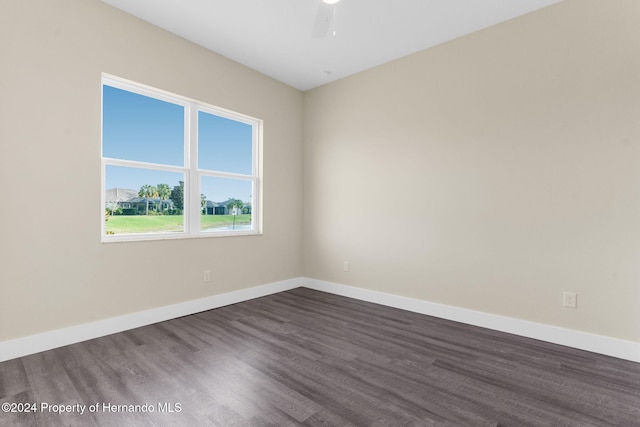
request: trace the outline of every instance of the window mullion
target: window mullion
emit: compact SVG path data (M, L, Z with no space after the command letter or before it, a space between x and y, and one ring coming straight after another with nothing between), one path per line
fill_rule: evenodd
M177 166L167 165L145 162L127 160L121 159L109 158L103 157L103 163L107 165L127 167L140 169L157 170L173 172L177 172L184 173L186 168L182 166Z
M185 128L188 129L188 143L186 148L189 152L186 161L188 161L189 177L188 193L186 197L188 204L188 209L186 213L188 216L188 234L197 234L200 229L200 178L198 172L198 166L197 162L198 156L198 139L197 106L191 103L188 109L188 122Z
M241 180L250 180L255 179L253 175L238 174L225 172L221 172L212 170L198 170L199 177L206 176L225 178Z

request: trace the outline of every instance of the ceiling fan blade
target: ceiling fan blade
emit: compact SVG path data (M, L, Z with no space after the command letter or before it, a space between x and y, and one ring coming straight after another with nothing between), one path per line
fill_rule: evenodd
M313 38L322 38L327 36L332 28L335 28L334 22L335 18L335 5L330 5L320 1L319 4L318 10L316 14L312 35Z

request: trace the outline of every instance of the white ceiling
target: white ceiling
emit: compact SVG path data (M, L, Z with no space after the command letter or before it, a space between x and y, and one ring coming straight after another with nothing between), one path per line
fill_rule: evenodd
M321 0L101 0L113 6L296 88L306 90L347 76L553 4L561 0L342 0L335 6L336 18L336 35L320 38L312 36Z

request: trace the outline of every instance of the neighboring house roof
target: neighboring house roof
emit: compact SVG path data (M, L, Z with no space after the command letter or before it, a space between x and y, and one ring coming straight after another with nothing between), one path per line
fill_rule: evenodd
M138 191L131 189L114 188L106 190L105 194L105 199L106 203L113 202L146 203L147 198L138 196ZM226 207L231 199L228 200L220 202L215 202L210 200L206 200L206 208ZM251 207L251 202L243 202L243 207L247 208ZM149 202L159 202L160 198L149 198ZM173 204L171 198L164 201Z
M139 197L138 192L131 189L113 188L107 190L105 194L105 202L118 202L141 203L147 203L147 198L143 197ZM158 198L149 198L150 202L158 202L162 199ZM173 200L167 199L162 201L173 205Z
M146 198L139 197L135 196L137 197L133 197L130 199L126 200L126 202L135 203L146 203ZM151 201L154 199L148 199Z
M132 203L145 203L147 202L147 198L143 197L135 197L128 200L125 200L125 202ZM163 200L159 198L149 198L148 201L150 202L157 203L162 201L164 203L168 203L172 205L173 205L173 201L170 199L165 199Z
M105 200L107 203L112 202L117 202L128 201L133 198L138 197L138 192L134 190L130 189L117 188L114 188L106 190L105 195Z
M211 207L227 207L228 204L231 199L226 200L228 201L218 202L214 202L210 200L206 200L206 205L208 208ZM243 207L250 207L252 203L248 202L243 202Z

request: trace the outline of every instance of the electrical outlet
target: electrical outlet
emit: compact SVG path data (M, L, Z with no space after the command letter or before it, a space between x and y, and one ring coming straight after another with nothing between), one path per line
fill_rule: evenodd
M349 263L348 261L344 261L343 264L343 270L344 272L348 272L349 270Z
M567 308L577 308L577 294L574 292L564 292L563 295L563 306Z
M211 280L211 271L209 270L204 270L203 273L203 282L210 282Z

